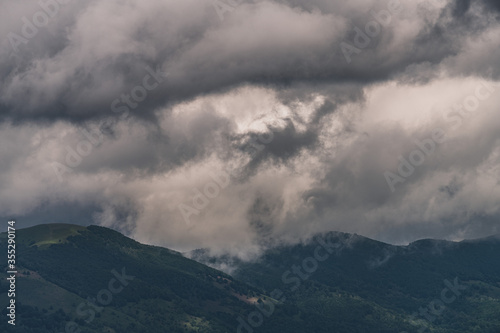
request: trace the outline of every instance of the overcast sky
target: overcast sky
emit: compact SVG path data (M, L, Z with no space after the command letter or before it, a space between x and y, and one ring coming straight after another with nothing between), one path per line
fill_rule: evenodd
M219 0L82 0L0 1L0 218L16 218L20 227L52 222L96 224L114 228L137 240L183 251L206 247L243 256L282 241L293 242L319 232L331 230L356 233L391 243L402 244L423 238L465 239L500 233L500 84L500 6L497 0L439 0L419 1L373 0Z

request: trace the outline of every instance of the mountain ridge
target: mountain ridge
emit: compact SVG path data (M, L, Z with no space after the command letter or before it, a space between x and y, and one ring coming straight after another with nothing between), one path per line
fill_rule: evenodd
M80 226L53 224L17 230L19 325L25 333L61 333L70 324L82 332L251 332L338 332L417 333L425 326L438 333L486 332L500 333L500 239L490 237L469 242L440 242L425 240L404 246L392 245L354 234L332 232L316 235L307 242L273 248L264 252L258 260L251 262L233 260L234 270L229 275L167 248L142 244L111 229L98 226ZM456 289L465 288L445 310L430 321L418 314L419 309L426 309L453 283ZM1 272L0 290L6 290L5 273ZM108 305L99 303L106 294L113 296ZM15 332L3 322L0 326L4 332ZM121 280L126 282L117 294L110 292L118 289ZM6 237L0 237L0 246L6 246ZM0 292L2 303L6 293Z

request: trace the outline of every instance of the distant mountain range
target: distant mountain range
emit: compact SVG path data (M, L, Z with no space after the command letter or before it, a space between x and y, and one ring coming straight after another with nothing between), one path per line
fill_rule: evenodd
M6 270L0 273L0 305L2 309L1 332L45 333L76 332L298 332L373 332L500 333L500 236L456 242L436 240L421 240L406 246L393 246L356 235L334 232L317 235L304 244L277 247L266 251L257 261L245 262L231 256L213 257L205 250L196 250L189 254L190 259L169 249L141 244L110 229L94 226L85 227L63 224L48 224L17 231L16 326L7 324L8 286ZM0 236L0 246L7 254L6 233ZM211 267L230 268L230 275ZM0 260L4 268L8 265L5 254Z

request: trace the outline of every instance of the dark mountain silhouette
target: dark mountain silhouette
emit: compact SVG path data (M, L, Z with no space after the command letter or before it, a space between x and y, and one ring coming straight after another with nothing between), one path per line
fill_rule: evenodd
M232 276L185 257L169 249L141 244L110 229L94 226L85 227L62 224L52 224L17 230L16 327L7 324L7 274L2 272L1 279L2 332L229 332L424 332L500 332L500 237L454 242L435 240L421 240L406 246L393 246L356 235L332 232L316 236L304 244L276 247L267 251L255 262L244 262L230 256L212 257L204 250L193 251L191 257L216 267L233 267ZM5 232L0 239L0 247L7 248ZM6 258L2 258L2 262L6 268Z

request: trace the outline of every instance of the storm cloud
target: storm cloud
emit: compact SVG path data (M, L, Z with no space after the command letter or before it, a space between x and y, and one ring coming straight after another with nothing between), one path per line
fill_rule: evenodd
M500 8L494 0L434 0L410 2L387 0L328 1L324 0L201 1L197 0L96 1L0 1L0 208L0 215L26 226L49 221L104 225L122 231L140 241L166 246L183 251L204 247L219 251L230 250L241 258L277 242L295 242L321 231L353 232L393 243L404 243L427 237L453 239L473 238L499 233L500 193L500 123L498 119L500 63Z

